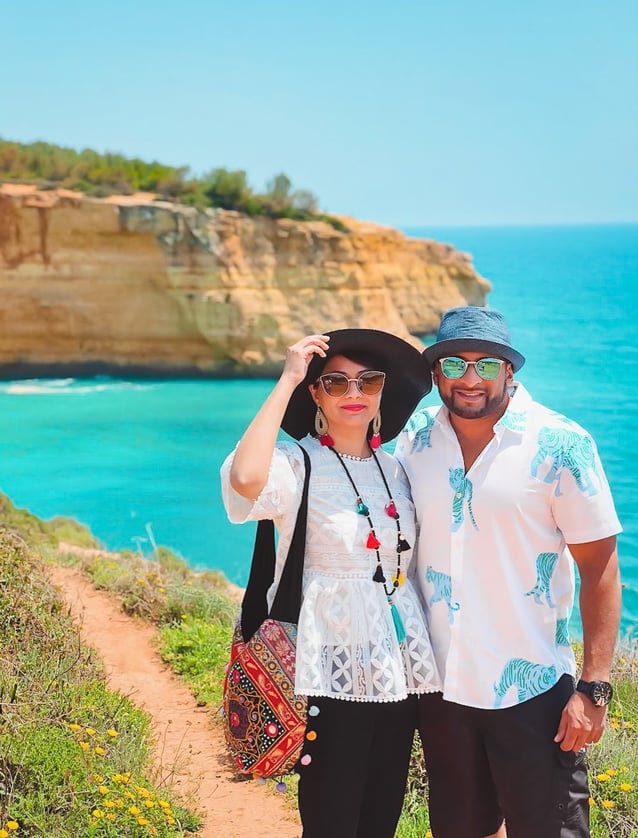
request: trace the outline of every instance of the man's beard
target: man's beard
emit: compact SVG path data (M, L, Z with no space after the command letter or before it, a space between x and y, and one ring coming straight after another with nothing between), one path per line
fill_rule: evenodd
M508 399L508 387L504 382L502 391L491 396L484 393L485 397L485 401L479 406L465 405L459 406L455 398L455 390L448 394L439 393L441 399L443 403L453 415L466 419L476 419L495 414L502 415L507 407Z

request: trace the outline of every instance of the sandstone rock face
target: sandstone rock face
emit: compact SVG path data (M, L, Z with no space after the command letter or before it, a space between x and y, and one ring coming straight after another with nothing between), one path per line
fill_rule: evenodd
M153 371L160 374L270 375L280 368L286 347L304 334L345 327L381 328L417 342L415 336L436 331L441 312L453 305L484 304L491 285L474 271L469 257L435 241L412 239L391 228L342 218L351 231L343 234L326 223L250 217L224 210L202 211L152 200L152 196L120 196L96 201L68 191L38 192L34 187L6 184L0 187L0 371L4 374L42 374L47 371Z

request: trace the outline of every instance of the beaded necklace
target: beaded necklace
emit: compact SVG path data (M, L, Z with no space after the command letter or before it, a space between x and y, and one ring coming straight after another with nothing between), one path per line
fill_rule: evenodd
M376 534L368 506L364 502L356 485L345 463L344 458L333 446L327 446L335 455L343 468L356 496L356 513L367 518L370 529L366 542L366 547L376 551L377 564L372 579L383 586L387 601L390 607L399 643L405 639L405 630L400 616L392 599L397 589L405 583L405 577L401 567L401 553L412 548L401 532L400 523L400 516L380 463L374 450L371 449L371 454L378 469L388 496L388 502L385 506L385 511L387 515L395 520L397 531L397 543L396 547L397 559L397 565L391 588L387 587L379 550L381 544Z

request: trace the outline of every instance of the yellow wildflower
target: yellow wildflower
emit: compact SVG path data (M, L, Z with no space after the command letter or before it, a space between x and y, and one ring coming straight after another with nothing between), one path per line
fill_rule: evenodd
M116 816L114 813L110 812L105 815L106 819L112 822L116 820Z
M597 805L595 799L591 797L590 797L588 802L590 807L594 807Z
M9 831L13 831L17 830L19 827L19 823L13 820L11 820L7 822L6 826Z
M132 815L137 815L141 814L141 810L138 807L134 806L130 806L128 812Z
M606 773L601 773L597 775L596 774L596 779L602 782L604 782L610 779L610 775Z
M100 794L105 795L109 794L109 790L106 786L102 785L101 785L98 790Z
M94 749L95 753L100 756L104 756L106 752L104 748L100 746L96 746Z
M147 799L144 801L144 805L148 808L152 808L155 806L155 802L151 799Z
M163 799L159 799L158 802L159 806L163 808L170 808L170 803L167 801Z
M606 809L611 809L615 808L615 804L614 801L610 800L602 800L601 803L602 807Z
M95 729L88 727L85 729L85 733L89 736L95 736L97 732Z
M0 838L9 838L9 833L8 831L4 829L0 829Z
M104 813L100 810L96 809L92 811L92 816L97 819L104 817Z
M632 790L632 785L629 783L624 782L620 784L620 789L625 792L628 792Z
M69 726L70 729L75 732L81 730L81 726L79 724L75 723L71 723Z
M112 808L116 807L117 803L111 800L105 800L103 804L105 808Z
M115 738L119 735L117 731L111 728L106 731L107 735L110 737Z
M80 741L79 743L80 747L84 750L88 750L89 748L89 743L84 741Z
M609 768L605 770L607 774L611 777L616 776L617 772L618 773L616 769L610 768Z
M137 822L140 826L144 826L149 825L150 821L146 818L144 817L138 817Z

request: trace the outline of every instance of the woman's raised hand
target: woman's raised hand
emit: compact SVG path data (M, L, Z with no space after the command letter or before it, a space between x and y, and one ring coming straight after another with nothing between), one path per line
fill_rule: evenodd
M325 335L311 335L303 338L286 349L286 357L282 377L290 378L294 382L295 386L303 380L307 372L309 364L315 354L325 358L328 347L329 337Z
M267 482L270 465L281 421L292 393L297 385L302 382L307 372L308 366L314 355L325 357L328 346L329 337L325 335L310 335L288 347L282 375L245 432L236 449L230 473L230 483L234 490L243 497L252 500L256 499Z

